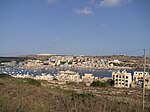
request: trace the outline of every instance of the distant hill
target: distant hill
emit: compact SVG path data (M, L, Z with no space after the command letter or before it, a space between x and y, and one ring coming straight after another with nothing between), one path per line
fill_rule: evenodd
M0 64L2 62L6 62L17 61L18 62L23 61L29 59L34 59L34 57L0 57Z

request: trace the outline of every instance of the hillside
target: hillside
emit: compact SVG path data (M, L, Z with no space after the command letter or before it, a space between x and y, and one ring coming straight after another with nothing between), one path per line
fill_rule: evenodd
M140 98L139 100L135 100L133 99L129 102L120 96L115 96L101 95L97 96L92 94L93 93L78 93L74 91L70 90L65 90L57 87L55 88L42 86L40 82L30 79L21 79L13 78L9 76L0 75L0 112L141 112L141 107ZM150 107L147 107L150 105L146 105L146 112L150 112Z

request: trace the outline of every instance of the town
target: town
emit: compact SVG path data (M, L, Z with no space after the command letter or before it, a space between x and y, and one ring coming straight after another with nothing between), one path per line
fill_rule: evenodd
M126 56L122 55L104 56L80 56L62 55L43 54L40 54L36 55L27 55L16 57L1 57L0 60L0 65L3 66L14 66L18 65L23 67L21 68L34 69L43 69L60 68L72 68L91 69L130 69L143 68L143 57L137 56ZM150 68L150 59L148 56L146 67L149 68Z
M0 112L150 112L150 38L150 0L0 0Z
M72 83L70 82L78 83L83 82L85 85L90 86L94 81L107 82L113 81L113 85L114 87L125 88L135 88L137 87L142 88L144 72L141 69L133 72L133 73L128 72L124 69L136 69L133 67L129 65L133 65L133 62L139 61L140 60L133 61L133 57L127 61L126 58L122 59L118 58L114 58L112 55L112 58L108 57L103 58L97 57L77 56L67 56L47 55L41 54L43 55L36 55L37 57L33 59L33 56L29 56L31 57L22 61L15 60L11 61L5 60L1 61L1 65L0 72L8 74L14 77L21 78L32 78L36 80L45 80L49 82L49 83L58 84L63 84ZM93 76L96 74L86 72L82 75L77 72L71 70L75 68L82 69L89 69L93 70L98 69L111 69L113 70L110 75L111 76L107 77ZM146 72L145 77L145 87L150 90L150 77L149 72ZM48 71L53 68L57 69L57 72L49 73ZM39 70L47 70L47 72L39 72ZM124 66L122 65L126 65L125 62L128 62L128 66ZM148 62L147 67L150 66ZM137 56L136 59L138 58Z
M31 78L37 80L45 80L49 82L49 83L56 84L60 84L60 85L64 84L73 83L71 82L78 83L82 82L87 86L91 86L89 85L93 83L91 82L97 81L104 82L108 82L113 81L114 87L123 88L142 88L143 80L144 73L140 71L135 71L133 75L133 79L131 73L128 73L124 70L120 72L121 71L113 72L112 73L112 77L106 77L102 78L93 76L93 74L85 73L81 78L80 75L78 73L68 70L66 71L61 71L57 74L54 76L53 76L50 74L47 75L43 73L42 75L32 76L28 74L20 75L21 74L12 75L12 77L19 78ZM150 89L150 76L148 72L146 72L145 77L145 87L146 89ZM4 73L6 73L5 71Z
M70 95L67 99L71 97L78 100L82 97L87 103L90 98L94 99L101 98L105 101L108 97L109 104L111 101L115 102L110 105L116 105L116 102L122 102L122 108L126 104L133 104L132 109L138 110L136 109L139 108L139 112L141 111L141 100L143 95L141 91L143 88L143 83L146 91L144 97L145 95L145 108L147 112L150 104L149 98L150 94L150 84L149 57L146 64L146 72L143 71L143 62L142 57L118 56L96 57L88 56L75 56L53 55L48 56L42 55L35 55L37 56L19 57L4 57L0 58L0 85L3 89L2 88L3 92L7 91L8 94L11 94L10 91L14 91L21 86L21 89L16 90L19 91L12 94L23 94L25 89L29 92L25 94L32 94L34 91L36 95L39 90L40 96L38 97L42 97L45 93L49 96L45 97L48 98L55 97L57 94L60 95L60 98L65 98L66 95ZM8 85L12 85L17 87L12 90L8 89L12 87ZM50 93L46 93L50 90L54 95L54 96ZM33 84L34 90L31 89ZM49 99L44 101L49 102ZM102 105L108 105L106 104L102 103ZM134 107L134 105L135 104L138 106ZM28 97L22 97L23 99ZM56 102L53 99L52 102ZM44 88L44 93L42 92ZM33 96L29 99L31 100ZM64 101L59 101L62 103ZM113 106L108 107L112 108ZM61 96L62 94L65 96Z

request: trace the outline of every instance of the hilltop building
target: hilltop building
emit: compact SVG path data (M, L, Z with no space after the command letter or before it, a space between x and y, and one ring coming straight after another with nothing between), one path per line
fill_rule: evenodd
M133 76L133 80L136 82L137 82L142 79L143 81L144 72L136 71L135 71ZM145 78L149 77L149 73L147 71L145 74Z
M114 87L126 88L130 88L131 86L132 79L131 74L132 73L127 73L125 70L121 72L120 71L116 72L112 72L112 77L114 81Z
M142 88L143 84L143 80L144 72L139 71L135 71L133 75L133 81L132 78L131 73L127 73L125 70L121 72L120 71L116 72L112 72L112 78L114 81L114 87L120 87L127 88L132 87L136 88L134 87L138 87ZM150 76L148 72L146 72L145 75L145 87L146 89L150 89Z
M133 77L132 87L142 87L143 85L143 80L144 72L139 71L135 71ZM148 72L146 72L145 75L145 88L150 89L150 76Z

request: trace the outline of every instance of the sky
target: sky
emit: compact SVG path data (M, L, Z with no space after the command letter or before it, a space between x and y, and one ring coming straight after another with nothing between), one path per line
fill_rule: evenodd
M149 49L148 54L149 56L150 52L150 0L0 0L0 56L12 56L28 54L39 54L43 53L54 54L81 55L112 55L116 54L133 55L143 55L143 48Z

